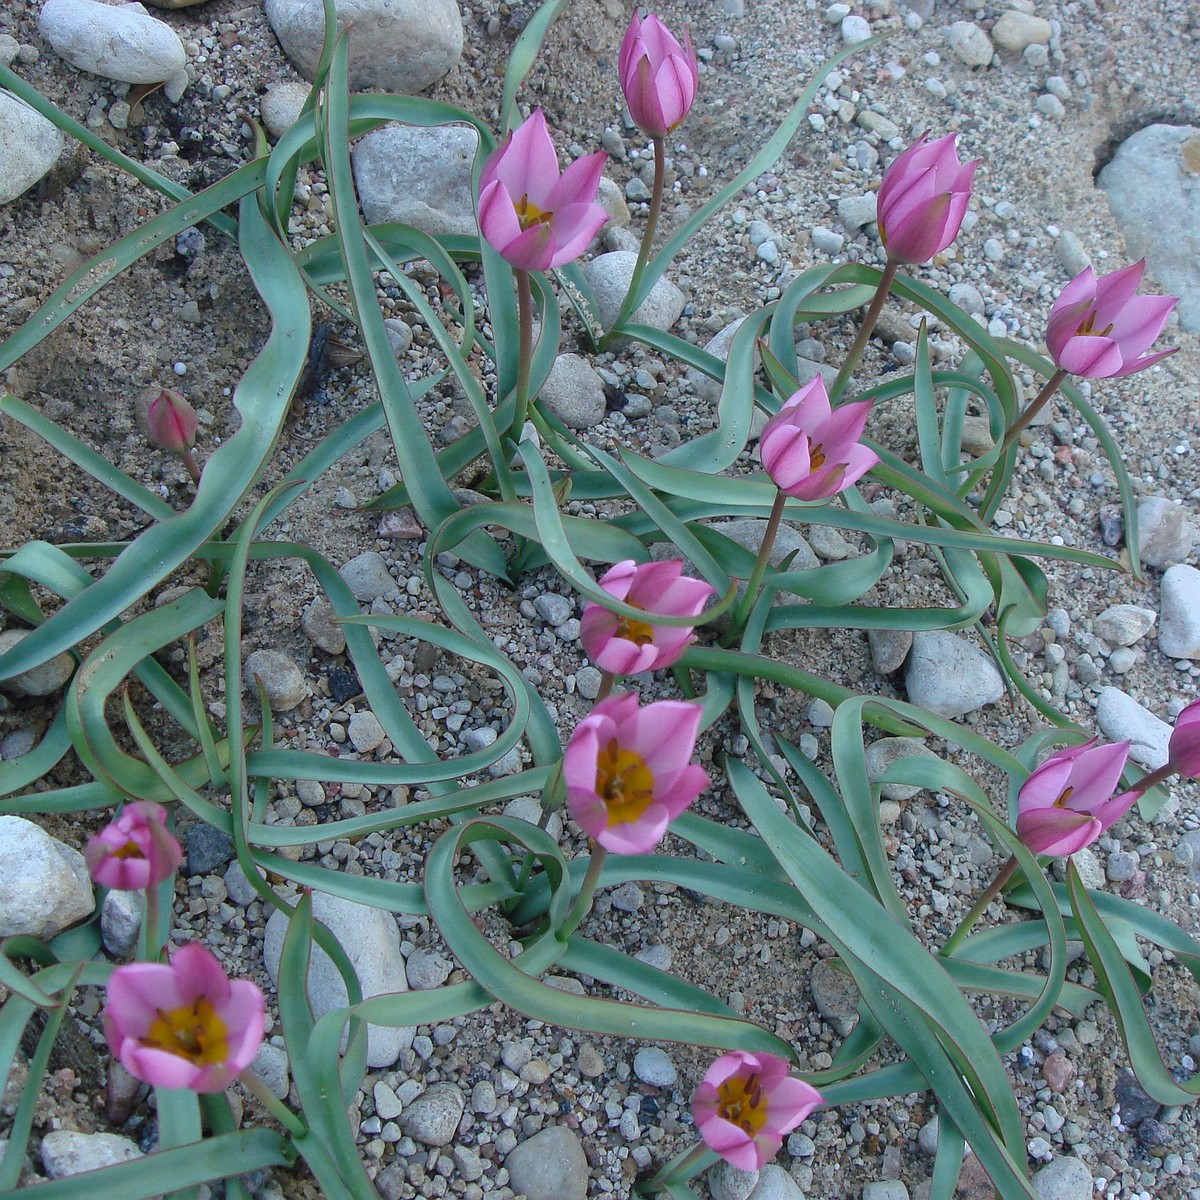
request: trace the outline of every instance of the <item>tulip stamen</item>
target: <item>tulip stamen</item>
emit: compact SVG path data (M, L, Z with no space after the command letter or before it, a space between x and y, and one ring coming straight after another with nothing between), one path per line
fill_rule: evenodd
M653 775L640 754L619 744L613 737L597 757L596 792L604 802L608 811L609 823L630 823L636 821L653 801L654 781Z
M1052 807L1059 808L1065 808L1074 790L1074 785L1065 788L1055 801Z
M640 647L652 643L654 639L654 631L652 626L647 622L631 618L619 617L616 630L614 636L631 642ZM641 607L636 604L631 607ZM626 603L630 603L627 599Z
M226 1023L217 1015L211 1002L206 997L198 997L192 1004L179 1006L168 1010L156 1009L157 1017L140 1041L143 1046L185 1058L198 1066L223 1062L228 1056Z
M1080 325L1076 332L1076 336L1094 336L1105 337L1109 336L1115 324L1111 322L1102 330L1098 331L1094 329L1094 325L1097 313L1093 310Z
M526 230L538 224L548 224L553 220L554 212L547 210L543 210L529 200L528 194L524 194L515 206L521 229Z
M111 852L110 857L123 860L132 858L143 859L146 857L141 848L134 841L130 840Z
M766 1122L767 1111L766 1098L758 1074L754 1073L744 1078L732 1077L717 1087L719 1105L718 1112L722 1118L737 1126L752 1137L761 1131Z
M809 452L809 461L810 469L815 471L824 465L826 461L826 457L822 444L818 443L811 446Z

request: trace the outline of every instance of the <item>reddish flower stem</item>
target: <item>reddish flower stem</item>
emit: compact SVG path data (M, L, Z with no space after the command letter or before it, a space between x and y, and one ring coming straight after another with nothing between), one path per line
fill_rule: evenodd
M1016 857L1012 855L1000 869L994 879L981 894L958 927L945 943L939 952L942 957L949 957L965 938L978 919L1012 876L1018 864Z
M834 382L828 393L831 403L836 404L859 361L869 341L899 266L897 262L889 259L884 268L876 290L858 333Z
M1047 382L1035 398L1019 415L1007 432L1001 446L1001 454L1005 453L1024 430L1032 421L1056 391L1069 373L1061 367Z

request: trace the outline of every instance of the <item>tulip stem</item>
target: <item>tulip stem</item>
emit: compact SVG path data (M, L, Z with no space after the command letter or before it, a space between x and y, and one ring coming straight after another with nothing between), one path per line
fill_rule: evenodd
M1152 787L1162 783L1172 776L1178 773L1177 769L1172 762L1168 761L1167 763L1144 776L1134 784L1130 790L1134 791L1140 796Z
M191 448L185 448L179 453L182 461L194 485L198 487L201 475L201 471L192 452Z
M529 388L533 345L533 303L529 272L521 269L514 269L518 297L519 353L514 417L509 436L514 446L520 442L523 428L527 418L530 404Z
M1019 436L1028 426L1057 390L1069 372L1060 368L1050 378L1032 402L1022 411L1006 434L1001 447L1002 456Z
M665 183L665 144L662 136L652 137L654 156L654 176L647 218L637 258L626 295L612 328L617 329L628 320L635 306L635 298L648 264L662 205ZM602 349L611 338L611 330L601 342Z
M598 843L594 843L587 871L573 906L556 934L559 941L564 943L581 923L590 910L593 898L608 851Z
M875 293L854 341L839 372L828 394L831 402L836 404L858 363L869 341L897 271L899 263L889 258L883 270Z
M670 1185L676 1183L684 1183L697 1173L710 1149L704 1141L699 1141L664 1167L648 1182L638 1186L635 1190L638 1195L648 1196L665 1190Z
M300 1138L306 1137L309 1131L302 1121L277 1097L271 1092L265 1083L251 1068L247 1067L240 1072L237 1078L243 1086L258 1102L269 1113L294 1136Z
M155 963L159 962L162 948L158 933L160 918L159 884L152 884L144 889L144 905L136 955L138 960Z
M731 621L729 629L722 640L722 645L728 647L735 642L742 631L761 586L782 518L787 498L786 492L778 491L752 571L747 581L745 590Z
M990 884L985 888L953 934L949 937L939 952L942 957L950 957L965 938L980 916L1012 876L1018 864L1016 857L1012 856L1006 861Z
M617 680L618 676L611 672L606 670L602 672L602 678L595 698L593 703L598 703L604 700L610 695Z

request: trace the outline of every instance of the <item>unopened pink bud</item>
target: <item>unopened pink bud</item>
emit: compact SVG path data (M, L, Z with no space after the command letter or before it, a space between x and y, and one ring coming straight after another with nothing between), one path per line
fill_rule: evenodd
M146 413L147 435L152 444L171 453L182 454L194 445L197 431L197 417L195 411L179 392L162 388L156 397L150 401Z

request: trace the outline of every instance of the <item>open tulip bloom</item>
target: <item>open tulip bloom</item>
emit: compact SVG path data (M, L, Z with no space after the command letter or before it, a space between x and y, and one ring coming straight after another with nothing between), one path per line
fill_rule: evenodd
M1037 854L1067 856L1091 844L1132 806L1138 795L1136 790L1114 795L1128 756L1130 741L1099 746L1094 741L1054 752L1030 774L1018 791L1016 832L1028 849Z
M117 967L109 979L102 1018L105 1036L113 1054L134 1077L157 1087L207 1093L223 1091L253 1060L264 1035L264 997L258 986L246 980L228 980L216 958L199 943L188 943L176 950L169 964L140 962Z
M957 155L954 133L928 143L923 133L917 141L894 160L884 174L877 198L877 214L880 237L889 258L892 262L924 263L951 244L958 233L969 203L972 178L980 160L962 164Z
M595 201L606 157L603 151L579 158L560 174L557 154L541 110L536 108L521 126L509 133L487 160L480 175L478 218L482 236L510 265L521 270L542 271L571 261L581 254L608 217L604 209Z
M1069 374L1096 379L1128 375L1145 369L1174 352L1177 347L1151 354L1145 353L1158 336L1178 299L1172 296L1136 296L1145 268L1144 259L1130 266L1097 278L1089 266L1072 280L1059 295L1051 309L1046 338L1047 346L1056 365Z
M126 806L114 820L88 842L84 852L85 861L93 881L102 886L118 890L139 890L154 887L173 874L182 860L182 848L166 826L166 810L159 804L149 801L139 801Z
M822 377L818 376L789 398L764 428L760 437L759 454L764 467L782 493L800 500L812 501L831 497L855 482L879 461L878 455L859 442L872 406L869 401L859 401L832 410Z
M692 106L698 83L697 59L686 29L682 46L655 14L642 18L634 11L620 48L618 64L619 77L629 111L635 125L651 137L661 138L680 124Z
M788 1075L788 1062L774 1055L736 1051L724 1054L712 1064L694 1094L691 1108L699 1132L705 1143L730 1164L745 1171L758 1171L778 1153L784 1137L824 1102L820 1092L807 1083Z
M691 626L664 626L618 616L597 603L587 602L582 616L580 635L585 652L603 670L615 675L626 675L669 666L677 661L694 636ZM708 583L682 575L682 560L677 559L640 564L631 559L617 563L601 577L598 585L616 599L647 612L675 616L698 616L714 590Z
M651 853L665 833L669 822L689 806L710 781L702 767L691 763L701 716L700 705L679 701L660 701L640 707L636 693L625 692L602 701L576 727L565 748L563 764L568 810L577 824L605 850L622 855Z

